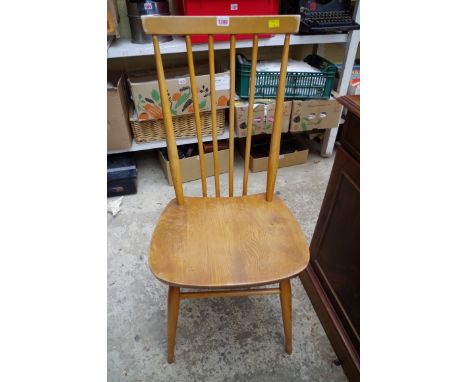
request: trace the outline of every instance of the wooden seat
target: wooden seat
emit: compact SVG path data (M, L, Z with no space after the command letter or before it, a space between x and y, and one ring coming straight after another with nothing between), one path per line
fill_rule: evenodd
M269 284L293 277L305 269L309 260L308 245L298 223L288 208L281 199L275 196L271 202L267 202L264 193L242 197L219 198L186 197L184 205L178 205L175 199L170 202L164 211L154 232L149 253L149 264L152 271L158 279L171 285L182 287L218 288L242 287Z
M233 16L227 17L205 16L142 16L144 32L153 35L157 78L166 134L167 150L176 198L170 202L162 214L153 234L149 252L149 263L151 270L158 279L169 285L168 298L168 327L167 358L169 363L173 362L180 299L195 298L280 294L286 351L292 353L292 303L290 279L306 268L309 260L308 245L299 225L287 207L274 193L279 156L290 34L298 32L300 16L294 15L275 15L271 16ZM230 35L229 76L229 197L222 197L220 188L217 132L216 127L212 129L215 198L208 198L205 162L197 84L190 34L208 34L208 51L210 82L210 105L216 105L215 88L214 34L226 34ZM202 197L184 197L177 149L170 106L158 36L167 34L185 36L190 87L197 135L201 179ZM248 196L248 182L259 34L283 34L284 40L269 153L266 193ZM234 196L234 146L235 52L236 34L253 34L252 45L251 70L246 131L242 196ZM208 291L180 292L183 287L213 289ZM211 109L211 126L216 126L216 107ZM254 288L259 285L279 283L277 288Z

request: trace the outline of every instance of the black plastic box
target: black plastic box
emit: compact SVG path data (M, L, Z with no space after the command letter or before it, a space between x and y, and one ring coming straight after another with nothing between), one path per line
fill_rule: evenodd
M135 161L132 154L124 153L126 154L116 154L107 156L107 197L119 196L122 195L135 194L137 191L137 171Z

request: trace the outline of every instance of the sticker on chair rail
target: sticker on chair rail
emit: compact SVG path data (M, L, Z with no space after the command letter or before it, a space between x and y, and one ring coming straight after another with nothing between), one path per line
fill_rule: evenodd
M228 27L229 25L229 17L227 16L217 16L216 21L216 25L219 26L224 27Z
M280 27L280 20L278 19L272 19L268 20L268 27L271 28L276 28Z

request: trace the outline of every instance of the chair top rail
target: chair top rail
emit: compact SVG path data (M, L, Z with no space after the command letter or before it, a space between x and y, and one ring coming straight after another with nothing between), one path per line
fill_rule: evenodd
M297 33L299 28L300 19L300 15L272 15L270 16L142 16L142 20L143 28L146 34L161 35L169 35L226 34L276 34Z

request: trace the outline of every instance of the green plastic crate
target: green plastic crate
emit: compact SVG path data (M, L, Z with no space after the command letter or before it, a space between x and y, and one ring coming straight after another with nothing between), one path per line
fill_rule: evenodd
M337 68L333 63L317 55L309 55L303 60L309 64L321 70L321 72L312 73L304 72L288 72L286 78L285 99L329 99L333 87L333 83ZM275 98L280 74L279 72L257 72L256 77L255 98ZM251 68L251 63L242 63L236 62L236 93L242 98L248 98Z

